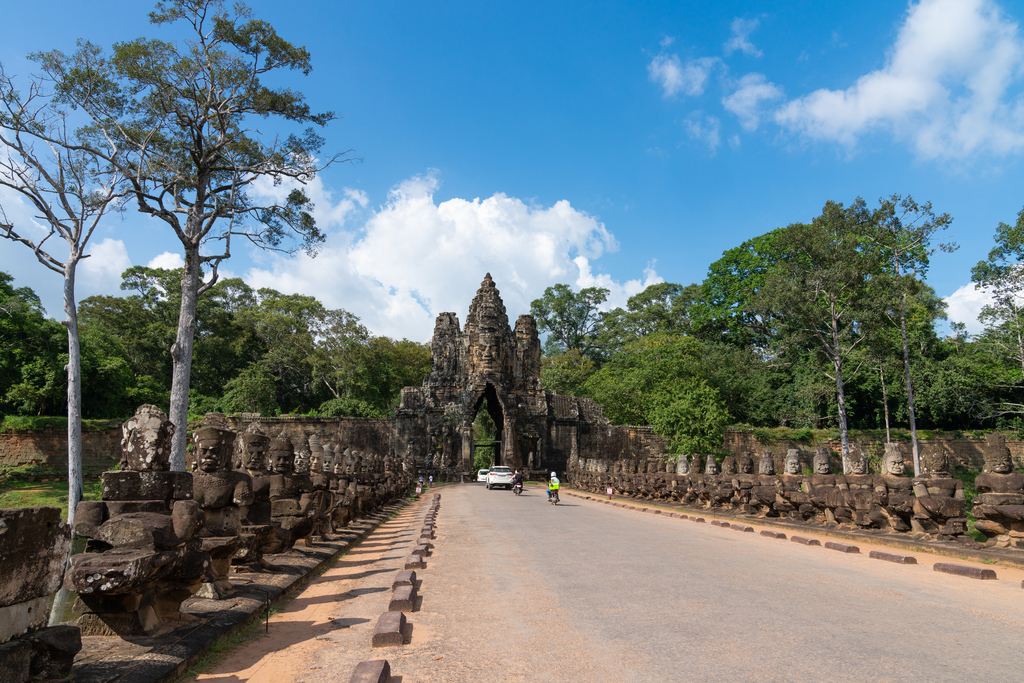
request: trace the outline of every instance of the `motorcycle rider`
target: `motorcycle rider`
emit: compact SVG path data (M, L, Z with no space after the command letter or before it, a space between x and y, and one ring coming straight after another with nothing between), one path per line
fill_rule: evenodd
M551 472L551 473L548 485L548 496L549 500L553 497L557 498L560 485L560 481L557 477L555 472Z
M512 482L514 489L517 485L522 489L523 483L523 476L521 472L517 469L514 474Z

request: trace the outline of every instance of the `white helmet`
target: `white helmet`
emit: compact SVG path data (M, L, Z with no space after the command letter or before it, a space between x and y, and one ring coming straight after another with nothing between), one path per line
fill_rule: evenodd
M550 478L556 478L556 473L554 472L552 472L550 476L552 477Z

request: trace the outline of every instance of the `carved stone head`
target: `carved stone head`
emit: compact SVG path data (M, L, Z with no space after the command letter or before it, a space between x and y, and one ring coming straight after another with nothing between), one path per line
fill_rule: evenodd
M925 444L921 451L920 456L923 472L928 474L947 475L950 470L950 465L948 455L945 449L940 444Z
M816 448L812 466L814 474L829 474L831 471L831 464L828 449L822 446Z
M896 476L902 476L905 470L904 457L901 445L897 442L885 443L885 454L883 460L883 473Z
M323 456L322 454L323 464L322 466L325 473L334 473L334 465L336 460L335 445L329 442L327 442L322 444Z
M268 470L267 453L270 440L261 424L257 422L252 422L241 436L242 446L242 465L245 469L253 471L264 471Z
M699 474L702 470L702 462L700 454L692 454L692 459L690 465L690 469L691 473Z
M194 439L196 449L195 454L195 465L198 470L209 473L228 469L235 439L235 432L230 430L219 414L207 414L200 428L195 432Z
M1005 437L1000 433L991 433L986 438L986 445L984 448L984 458L985 460L984 471L1001 474L1009 474L1013 472L1013 464L1010 452L1005 443Z
M276 474L288 475L293 473L294 469L294 447L292 441L283 433L277 437L271 440L269 445L270 463L272 471Z
M753 474L753 462L748 452L742 452L737 458L737 465L739 473L748 474Z
M317 435L313 433L309 438L310 460L310 473L319 473L323 472L323 448Z
M122 425L122 455L120 467L122 470L141 471L153 470L165 471L170 469L170 449L175 427L161 409L149 404L144 404L137 409L136 413Z
M346 473L346 466L345 459L342 455L341 457L335 457L333 467L333 473L337 475L342 475Z
M686 455L680 454L678 457L676 464L676 474L686 475L690 474L690 465Z
M858 444L851 444L849 453L850 469L850 474L857 475L862 475L867 474L868 466L867 459L865 454Z
M762 475L775 475L775 469L774 458L771 450L766 449L761 451L761 459L760 457L758 472Z
M784 469L784 473L788 475L798 475L802 473L799 451L798 449L788 449L785 460Z
M738 470L736 457L731 455L724 458L722 464L722 474L732 475L737 473Z
M705 470L705 474L712 475L718 474L718 465L716 459L714 455L708 455L707 458Z

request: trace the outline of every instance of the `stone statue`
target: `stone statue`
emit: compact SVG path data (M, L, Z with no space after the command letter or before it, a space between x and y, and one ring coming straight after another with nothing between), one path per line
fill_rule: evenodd
M805 520L814 515L814 508L804 486L804 478L801 474L801 463L798 449L788 449L784 465L784 473L776 479L776 501L775 508L777 512L793 519Z
M308 444L308 439L303 433L299 442L296 446L295 469L295 474L308 475L311 471L311 466L310 462L311 454Z
M236 435L217 414L208 414L194 436L196 451L195 462L197 469L193 476L193 498L201 507L205 516L205 525L196 535L202 539L202 549L211 556L215 581L205 581L199 594L210 599L222 599L234 591L229 579L231 560L242 545L255 543L256 537L252 534L242 534L242 521L254 499L252 479L247 473L228 469L231 459Z
M193 538L205 522L200 505L193 499L192 474L163 470L173 431L161 410L144 405L123 429L122 460L127 469L102 473L101 501L82 501L76 509L75 534L88 539L86 552L71 556L71 565L65 576L64 587L80 596L73 609L84 614L79 620L83 635L153 635L180 621L192 618L180 613L181 602L199 589L202 579L210 579L210 558Z
M805 491L810 497L812 503L815 507L817 516L828 525L837 524L844 519L837 520L835 514L837 509L844 508L845 500L839 487L841 479L831 473L831 460L828 448L821 446L817 446L813 460L813 474L805 478L804 485Z
M241 467L235 469L244 469L253 477L263 475L267 470L267 449L270 440L261 424L252 421L241 436L242 448Z
M756 482L756 477L753 473L753 461L748 452L742 452L736 459L737 472L732 477L733 494L730 503L743 514L750 514L754 512L754 508L752 504L753 489Z
M977 477L975 483L979 494L974 498L972 511L977 520L974 527L987 536L986 546L1024 548L1024 475L1014 470L1010 452L1005 443L1003 434L993 433L988 435L984 450L985 464L982 474Z
M775 465L772 451L768 449L761 450L761 455L758 472L761 475L775 475Z
M862 528L884 528L890 526L881 506L887 495L885 484L878 476L869 474L867 459L862 449L856 444L851 444L849 459L850 471L840 479L840 488L843 493L844 505L834 512L835 516L845 522L851 522Z
M686 455L680 454L677 458L675 471L677 475L690 475L690 465Z
M913 513L911 520L912 530L935 537L939 540L953 540L967 533L966 500L962 481L949 475L950 468L949 459L944 448L936 444L925 444L921 452L922 476L913 478L912 483L914 492Z
M899 532L910 531L911 527L910 520L912 516L914 500L912 480L904 476L905 469L904 458L901 445L897 442L885 443L885 451L880 478L880 485L884 484L885 490L884 500L881 504L881 508L887 517L892 530Z
M717 475L719 471L718 468L718 464L714 455L708 455L707 457L705 470L704 473L706 475Z
M283 434L270 442L269 450L272 473L269 477L269 493L273 523L286 533L283 542L283 550L290 549L298 539L303 539L312 532L314 523L312 516L315 512L312 507L312 483L308 475L294 475L294 447L289 438ZM325 447L325 463L327 451Z
M771 450L763 449L759 461L758 474L754 477L751 495L751 505L758 517L778 516L775 510L776 495L774 458Z

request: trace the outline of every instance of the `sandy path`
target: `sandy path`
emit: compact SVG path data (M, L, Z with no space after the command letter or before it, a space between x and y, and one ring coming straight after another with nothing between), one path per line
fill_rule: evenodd
M390 598L390 581L397 566L408 556L415 535L413 527L422 516L420 510L426 499L404 508L393 518L379 527L354 549L343 556L333 567L311 582L307 588L270 619L269 633L237 649L212 669L192 680L232 683L247 681L251 683L283 683L294 681L299 674L306 671L312 658L317 651L331 644L322 638L331 632L359 625L373 627L380 612L374 595ZM388 578L387 588L376 585L367 585L367 580L379 574Z

